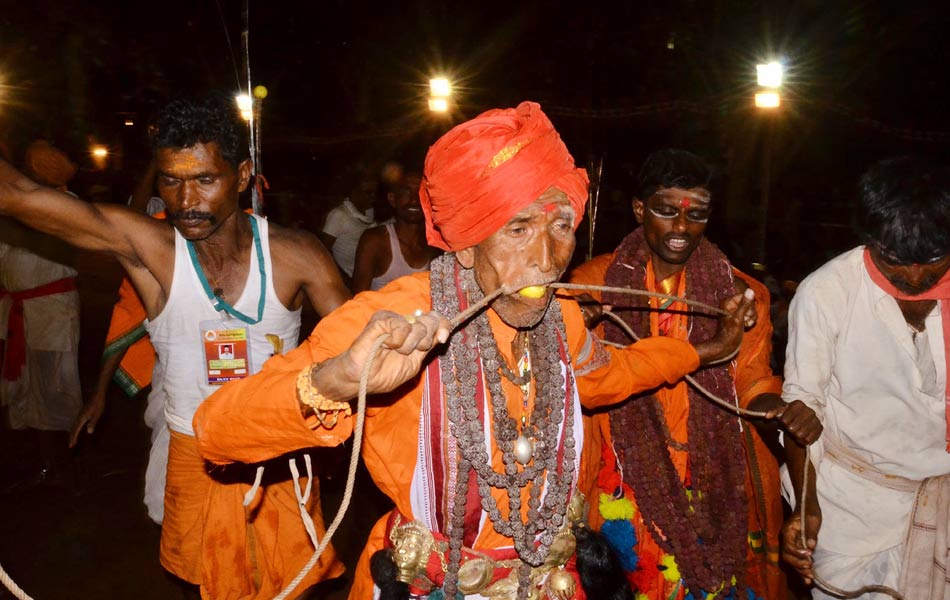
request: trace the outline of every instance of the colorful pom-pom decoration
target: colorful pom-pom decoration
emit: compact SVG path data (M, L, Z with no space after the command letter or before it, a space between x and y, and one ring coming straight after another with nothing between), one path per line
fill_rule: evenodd
M624 496L616 500L610 495L601 493L599 499L599 512L606 520L631 520L635 514L635 509L632 502Z
M663 576L667 581L674 582L681 580L681 576L674 556L670 554L666 554L660 559L660 564L663 568Z

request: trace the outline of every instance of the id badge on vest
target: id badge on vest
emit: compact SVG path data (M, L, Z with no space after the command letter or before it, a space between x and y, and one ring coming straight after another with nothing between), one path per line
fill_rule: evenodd
M205 362L204 366L208 385L222 385L227 382L247 377L250 371L250 356L249 329L246 323L236 319L203 321L199 323L204 351Z

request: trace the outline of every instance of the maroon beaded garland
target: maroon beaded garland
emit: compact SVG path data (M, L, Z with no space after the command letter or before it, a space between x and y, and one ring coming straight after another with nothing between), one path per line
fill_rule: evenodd
M659 401L654 395L638 396L610 412L611 432L625 480L634 491L641 515L659 546L666 552L675 556L682 577L689 589L712 591L735 576L738 588L742 590L747 541L747 500L745 494L745 458L741 437L735 417L706 400L689 387L688 465L693 493L690 501L672 462L669 447L669 433ZM735 293L732 271L727 259L716 246L704 239L686 262L686 297L716 306ZM646 289L646 268L650 253L641 227L624 238L605 277L608 286ZM640 337L650 336L650 307L646 298L606 292L603 297ZM734 382L725 364L700 370L694 376L702 385L721 398L735 398ZM710 339L717 331L717 319L712 316L691 314L688 341L696 343ZM607 323L606 339L622 343L631 342L617 326Z

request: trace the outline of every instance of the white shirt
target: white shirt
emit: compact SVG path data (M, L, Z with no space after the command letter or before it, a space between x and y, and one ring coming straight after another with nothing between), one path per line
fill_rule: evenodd
M363 231L375 225L374 218L374 212L372 208L363 213L348 199L345 199L343 203L329 212L323 228L323 232L335 238L331 251L335 261L348 276L352 276L355 262L355 256L358 243Z
M897 491L877 486L829 460L822 460L822 439L831 436L856 452L882 472L915 480L950 473L950 454L946 452L945 385L947 376L939 305L926 317L925 332L917 335L916 343L895 299L873 283L864 266L862 246L838 256L807 277L800 285L790 307L783 399L788 403L799 399L815 410L825 427L822 436L811 450L817 471L817 489L823 520L818 542L827 551L854 556L868 555L902 543L915 493Z

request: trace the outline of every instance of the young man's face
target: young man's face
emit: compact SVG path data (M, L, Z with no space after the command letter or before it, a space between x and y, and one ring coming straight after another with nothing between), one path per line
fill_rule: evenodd
M711 209L710 192L704 188L694 188L687 190L679 188L661 188L646 200L634 198L633 209L637 222L643 225L645 238L651 251L655 270L668 275L679 271L702 240Z
M924 264L909 264L897 259L889 252L877 244L873 243L868 245L872 260L884 276L901 292L911 295L918 295L925 292L934 286L950 269L950 255L939 256Z
M394 216L397 221L405 223L412 223L416 224L424 222L425 216L422 210L419 197L419 190L421 183L421 177L417 176L410 176L406 178L405 187L400 187L395 192L391 192L386 196L394 210Z
M455 253L462 266L474 269L475 278L483 292L488 295L500 287L511 289L512 293L500 296L492 305L492 309L510 326L520 328L532 327L541 320L554 293L549 287L544 296L536 299L522 296L517 292L523 287L554 282L560 279L569 264L575 245L573 225L576 213L565 193L555 188L549 188L530 205L518 213L496 232L476 246Z
M240 163L236 169L223 159L217 143L198 143L188 148L160 148L156 153L157 176L156 183L159 194L166 205L168 219L187 240L202 240L213 234L224 220L237 212L239 196L248 186L251 164L249 159Z

